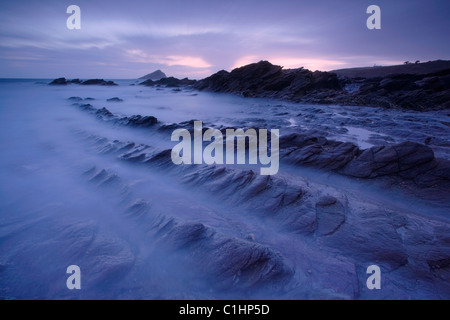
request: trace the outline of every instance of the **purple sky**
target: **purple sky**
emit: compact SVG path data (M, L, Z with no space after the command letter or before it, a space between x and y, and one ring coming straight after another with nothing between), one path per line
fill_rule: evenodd
M358 66L386 65L418 60L450 59L450 0L444 0L296 0L292 1L278 0L237 1L231 0L133 1L62 0L8 1L0 2L0 77L33 78L54 78L62 76L69 78L136 78L158 69L177 77L203 78L222 69L229 70L248 63L264 60L290 68L303 66L310 69L328 70ZM367 30L366 25L366 9L371 3L381 7L382 30ZM81 7L81 30L70 30L65 26L68 15L65 10L71 3Z

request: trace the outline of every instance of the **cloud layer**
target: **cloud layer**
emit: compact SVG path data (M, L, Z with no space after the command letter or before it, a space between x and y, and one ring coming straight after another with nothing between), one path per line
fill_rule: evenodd
M329 70L347 67L400 63L406 60L420 60L449 59L450 45L447 40L450 29L447 14L450 8L450 4L447 0L437 1L402 0L396 1L376 0L382 11L382 30L370 30L366 29L366 8L373 2L364 0L334 1L330 0L304 1L233 1L110 1L106 2L81 0L71 1L57 1L44 0L2 3L0 13L0 77L26 77L49 78L61 76L71 77L135 78L157 69L178 77L202 78L221 69L227 70L264 59L288 68L304 67L314 70ZM76 3L81 9L81 30L69 30L66 26L66 7Z

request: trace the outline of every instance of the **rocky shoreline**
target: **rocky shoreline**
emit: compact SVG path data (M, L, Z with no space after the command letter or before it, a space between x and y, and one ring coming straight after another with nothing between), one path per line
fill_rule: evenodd
M424 200L428 200L446 207L450 206L448 191L450 187L450 160L435 156L433 149L426 145L411 141L407 141L390 145L380 145L365 149L361 149L353 143L337 141L311 132L293 132L280 137L280 157L282 162L300 167L308 167L326 171L358 180L368 180L377 181L390 190L394 185L396 189ZM69 101L77 101L72 104L96 116L100 120L120 125L135 127L145 129L152 129L156 132L168 133L176 129L185 129L193 132L193 120L179 123L166 123L159 121L156 117L139 115L125 116L114 114L106 108L97 108L88 103L82 103L82 97L70 97ZM217 128L225 135L225 130L232 127L216 126L212 124L208 124L202 129ZM138 154L133 160L144 159L143 154ZM170 150L167 150L166 159L170 164Z
M350 77L331 72L311 71L303 68L295 69L284 69L267 61L261 61L235 69L230 72L223 70L201 80L177 79L172 77L155 81L149 80L141 83L141 85L174 87L189 86L201 91L221 92L241 95L245 97L258 97L273 98L304 103L367 106L404 109L421 111L436 110L450 109L450 61L443 61L439 63L440 68L430 68L431 72L427 73L425 67L421 63L421 73L415 72L408 73L395 73L382 76L370 77L370 70L367 77ZM377 67L373 70L379 75L380 69L391 67ZM407 70L403 72L411 72Z
M195 89L221 92L236 93L246 97L266 97L305 103L369 106L389 108L397 108L421 111L445 109L450 108L450 62L448 68L437 72L425 74L394 74L383 77L365 78L350 78L331 72L312 71L304 69L289 69L285 70L280 66L273 65L265 60L232 70L231 72L221 71L209 77L199 81L194 85Z
M303 68L293 69L285 69L281 66L274 65L267 61L261 61L234 69L230 72L222 70L202 80L180 79L173 77L167 77L156 80L149 79L139 84L146 86L160 86L172 88L185 87L191 87L200 91L206 91L236 94L246 97L256 97L273 98L301 103L356 106L365 106L422 111L450 109L450 61L435 61L419 64L412 67L402 66L344 69L333 72L312 71ZM117 86L113 81L106 81L102 79L93 79L82 81L78 79L68 80L64 78L59 78L52 81L49 85L64 85L71 84Z
M167 79L176 89L163 89L164 84L153 81L161 90L147 90L143 87L62 85L43 88L30 83L28 94L24 95L23 86L4 86L3 100L19 102L12 108L3 108L2 127L12 129L4 139L10 155L3 158L5 190L13 190L1 209L8 214L0 231L4 236L0 244L3 255L0 296L8 298L67 297L66 281L53 288L35 286L30 290L29 264L36 266L38 280L49 285L72 258L87 271L81 298L101 296L115 298L171 298L178 297L218 299L222 298L307 299L448 299L450 295L450 222L448 216L450 205L450 136L447 111L418 112L357 106L315 105L299 104L267 99L245 99L230 95L193 93L200 80L186 86ZM210 164L176 165L171 161L171 133L177 129L192 130L195 119L204 120L202 129L215 128L223 133L229 128L281 128L279 140L280 172L272 176L262 176L251 166ZM367 268L370 264L379 266L382 273L382 290L367 290ZM342 77L329 73L311 74L317 88ZM368 135L360 139L345 139L357 134ZM18 118L17 107L24 116Z

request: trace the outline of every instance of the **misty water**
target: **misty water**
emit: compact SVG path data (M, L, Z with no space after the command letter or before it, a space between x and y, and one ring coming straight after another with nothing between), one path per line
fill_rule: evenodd
M90 104L96 111L104 107L117 117L152 116L168 127L192 120L201 120L206 126L221 127L280 129L280 136L295 132L314 133L334 140L351 142L363 149L376 145L388 145L405 141L423 142L428 137L434 137L431 145L437 157L449 159L450 130L440 121L446 114L438 111L425 113L385 110L379 108L305 105L274 100L246 98L231 95L200 92L186 88L179 89L138 86L131 80L115 80L119 86L48 86L48 80L1 80L0 88L0 297L8 299L38 298L45 299L67 298L160 299L282 298L293 299L324 298L450 298L447 274L425 274L419 262L413 267L385 259L370 238L341 238L336 242L323 241L302 226L315 219L317 198L330 194L346 206L349 224L359 211L370 216L380 212L385 216L398 215L430 228L449 228L448 208L395 190L386 190L375 181L356 180L329 172L281 163L279 173L273 177L265 177L243 165L226 165L224 174L218 166L196 165L176 166L170 163L151 160L177 143L170 141L171 131L123 125L82 109L83 104ZM378 263L388 276L383 288L376 296L365 288L366 266ZM81 290L67 290L66 267L77 264L81 270ZM398 227L394 239L385 240L395 256L397 241L409 232ZM363 233L383 233L384 223L369 223ZM448 237L435 245L445 253L448 248ZM247 189L245 176L255 183ZM114 97L121 98L122 102L107 102ZM352 234L350 228L342 234ZM355 247L359 239L362 247Z

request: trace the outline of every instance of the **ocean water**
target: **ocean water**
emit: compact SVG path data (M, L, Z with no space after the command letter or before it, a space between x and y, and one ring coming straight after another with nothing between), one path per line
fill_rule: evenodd
M354 142L361 148L410 140L420 142L432 134L436 156L448 158L449 129L442 122L443 113L436 112L424 114L355 107L302 105L267 99L249 99L231 95L200 92L191 89L155 88L139 86L132 80L115 80L120 86L49 86L46 79L1 79L0 87L0 297L8 299L54 299L101 298L124 299L284 298L295 299L322 298L371 298L370 294L361 292L365 275L363 266L377 260L372 256L318 242L312 233L289 230L289 218L301 212L301 221L306 221L316 214L312 200L328 193L349 204L350 211L363 207L369 212L404 212L446 223L445 209L387 191L371 182L356 181L325 172L292 167L281 163L279 172L270 183L270 195L250 196L239 176L248 167L237 165L226 166L231 173L222 179L218 171L211 174L209 166L193 166L173 169L171 164L156 165L143 161L122 161L130 147L135 153L124 158L142 155L142 159L171 148L176 144L170 140L170 132L123 125L97 117L79 106L90 103L96 109L106 108L115 115L126 117L135 115L154 116L163 124L178 124L184 121L200 120L209 125L224 127L280 129L280 135L296 132L311 132L331 139ZM429 279L414 293L407 293L406 287L416 279L406 271L389 276L394 280L383 293L388 298L404 297L409 294L414 298L433 296L444 297L448 293ZM66 268L77 264L81 271L81 290L68 290ZM297 188L305 193L288 205L270 202ZM222 267L231 256L244 266L238 270ZM261 256L251 263L242 262L238 256L250 253ZM107 102L114 97L121 98L122 102ZM387 270L398 268L386 262Z

